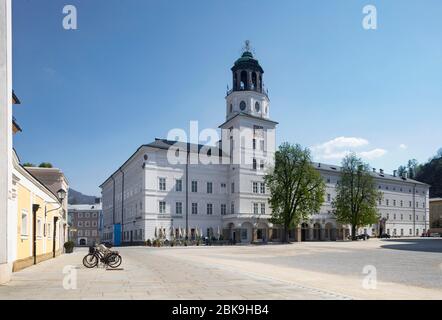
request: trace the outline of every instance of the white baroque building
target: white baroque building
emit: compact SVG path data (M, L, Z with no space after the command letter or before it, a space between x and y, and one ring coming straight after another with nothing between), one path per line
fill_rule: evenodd
M263 68L247 49L232 67L233 87L226 95L226 120L220 125L221 139L215 147L158 139L149 144L143 145L116 171L101 185L103 204L103 241L111 241L114 245L142 243L148 239L182 237L186 235L190 238L200 235L242 242L278 241L281 237L281 228L269 222L271 210L267 201L269 195L263 181L266 168L272 164L275 151L275 130L277 122L270 120L269 98L263 86ZM373 175L384 196L378 207L382 217L378 224L358 230L371 235L387 234L401 236L412 236L419 235L429 228L429 186L420 182L374 170ZM343 239L350 234L350 227L338 225L332 213L331 202L335 194L335 187L340 175L340 168L332 165L314 164L326 181L326 197L320 211L289 234L293 240L332 240Z

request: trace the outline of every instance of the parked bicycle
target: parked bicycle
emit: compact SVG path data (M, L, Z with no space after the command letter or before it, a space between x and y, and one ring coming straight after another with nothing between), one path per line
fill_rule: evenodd
M121 265L122 261L122 257L120 256L118 251L113 251L109 249L103 245L98 246L89 248L89 252L83 259L83 263L86 268L93 268L97 267L100 262L107 266L111 268L117 268Z

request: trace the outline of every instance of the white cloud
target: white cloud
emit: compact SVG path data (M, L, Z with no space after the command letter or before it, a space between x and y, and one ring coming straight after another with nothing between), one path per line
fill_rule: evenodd
M370 160L382 157L383 156L388 152L384 149L377 148L370 151L366 151L357 153L358 156L362 158L364 158Z
M369 145L369 141L365 139L356 137L339 137L324 143L311 147L312 152L316 159L321 160L339 160L343 158L351 152L355 152L357 156L370 160L381 157L387 153L387 151L383 149L378 148L370 150L364 151L357 151L354 149L359 149L362 147Z
M409 147L405 144L400 144L399 147L400 149L405 150Z

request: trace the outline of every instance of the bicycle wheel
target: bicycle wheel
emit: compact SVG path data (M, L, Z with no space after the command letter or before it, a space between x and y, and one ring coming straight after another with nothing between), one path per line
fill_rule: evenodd
M118 254L112 254L108 259L108 263L109 267L113 268L117 268L121 265L122 261L122 257Z
M99 262L99 260L97 256L93 254L87 254L83 259L83 265L87 268L93 268L97 266Z

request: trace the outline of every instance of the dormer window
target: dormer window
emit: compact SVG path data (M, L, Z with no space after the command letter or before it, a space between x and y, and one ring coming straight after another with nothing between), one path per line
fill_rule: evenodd
M260 112L260 106L259 102L256 102L255 105L255 110L256 112Z

